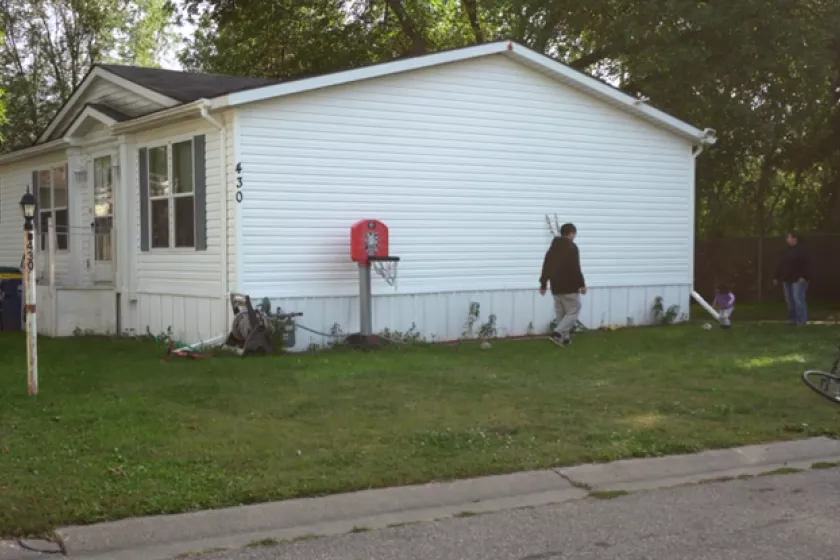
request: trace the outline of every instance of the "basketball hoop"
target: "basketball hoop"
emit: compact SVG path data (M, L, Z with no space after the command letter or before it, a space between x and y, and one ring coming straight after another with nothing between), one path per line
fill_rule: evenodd
M370 256L368 259L372 265L373 268L380 277L384 279L389 286L396 288L398 265L400 258L392 256L383 257L377 256Z
M377 347L382 341L373 334L372 319L372 302L371 269L375 270L377 274L396 290L397 268L400 258L389 255L389 229L383 222L373 219L359 220L351 227L350 236L350 255L352 260L357 263L359 272L360 331L358 335L351 335L347 340L355 337L356 343L350 343L360 347Z

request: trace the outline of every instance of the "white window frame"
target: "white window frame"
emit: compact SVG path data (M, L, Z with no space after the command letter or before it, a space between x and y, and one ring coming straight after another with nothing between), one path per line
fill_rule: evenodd
M108 149L90 155L90 185L93 191L94 201L93 216L94 262L113 263L115 259L116 224L115 221L117 189L117 174L114 172L115 164L119 162L119 154L115 155L113 150ZM95 226L97 218L95 204L96 206L96 161L108 157L110 160L110 168L108 169L111 179L111 212L110 216L111 220L110 243L111 252L110 259L106 260L96 259L100 240L96 235L96 230Z
M196 191L195 146L194 135L169 138L166 142L152 143L142 147L147 150L146 165L146 176L148 184L147 217L147 230L149 246L149 251L158 252L195 252L196 237L196 214L195 203ZM193 185L191 191L186 193L174 193L174 186L173 145L190 142L190 164L192 168ZM176 198L191 198L193 202L193 244L189 246L175 246L175 202ZM151 167L151 151L157 148L166 148L167 164L167 179L169 183L169 194L156 196L152 194ZM166 247L155 247L153 243L153 214L152 209L153 201L168 200L168 238L169 242Z
M54 165L36 169L35 171L38 175L38 205L37 212L38 226L40 230L41 219L41 215L49 211L54 229L56 226L56 211L66 211L68 216L67 221L67 231L61 232L56 231L56 252L68 252L70 249L70 213L69 209L70 195L70 189L69 168L66 162L59 165ZM65 175L66 199L65 206L59 207L55 206L55 171L62 168L66 170ZM46 209L43 206L40 191L42 187L40 177L43 172L50 172L50 208ZM38 246L40 250L45 250L48 245L48 240L43 236L48 233L45 231L40 231ZM62 234L65 239L65 248L61 249L58 240Z

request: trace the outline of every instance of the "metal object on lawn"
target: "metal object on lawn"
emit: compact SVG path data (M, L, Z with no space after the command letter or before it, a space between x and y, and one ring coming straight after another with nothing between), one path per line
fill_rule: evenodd
M371 348L381 346L386 342L373 334L372 319L371 267L391 286L396 288L397 268L400 258L389 254L389 231L387 226L379 220L368 219L359 221L352 226L350 239L351 259L357 263L359 271L360 303L360 333L347 337L347 342L354 346L362 348Z
M279 333L282 337L282 343L284 348L291 348L295 346L296 342L296 333L297 327L294 319L303 315L303 313L299 312L286 313L278 306L275 312L271 317L275 322L275 331L279 330Z
M232 349L242 356L257 354L274 354L277 350L274 338L278 335L282 336L282 346L289 348L295 345L295 336L296 326L294 318L304 315L299 312L285 313L278 307L274 315L264 309L256 309L252 304L250 297L244 294L230 294L233 317L230 331L224 345Z
M234 293L229 296L233 313L233 318L229 334L224 344L243 356L258 354L263 355L276 353L276 347L273 340L274 326L269 316L264 312L254 308L248 295Z

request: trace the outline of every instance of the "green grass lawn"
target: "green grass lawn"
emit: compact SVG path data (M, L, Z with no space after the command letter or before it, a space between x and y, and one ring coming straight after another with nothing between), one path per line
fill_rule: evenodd
M183 511L334 492L640 456L649 456L819 435L840 435L840 409L812 394L798 379L807 366L827 366L840 339L840 326L817 325L796 329L783 324L739 324L729 332L692 325L582 333L571 348L561 349L543 340L496 342L485 352L476 345L403 347L370 354L341 351L262 358L162 362L163 348L150 342L80 338L41 341L41 394L34 400L27 397L23 337L0 333L0 535L34 534L62 524L87 523L138 515Z
M733 321L752 321L757 320L787 322L787 313L785 303L781 301L764 301L743 303L737 302L733 316ZM840 301L808 301L810 321L827 322L836 322L840 324ZM692 321L698 321L703 322L712 320L699 304L692 301L691 310Z

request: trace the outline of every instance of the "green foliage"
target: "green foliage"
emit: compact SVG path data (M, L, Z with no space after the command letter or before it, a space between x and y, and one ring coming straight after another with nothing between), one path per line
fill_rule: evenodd
M130 3L119 0L27 0L0 3L0 32L5 34L5 40L0 48L0 91L5 91L7 106L11 108L4 123L0 122L0 132L4 138L1 151L5 152L31 145L94 64L100 62L155 65L160 56L171 44L170 26L174 8L169 0L136 0Z
M632 94L643 94L651 103L694 124L717 129L719 142L698 160L696 224L702 235L772 235L794 226L804 230L840 230L840 37L840 3L828 0L741 0L737 2L713 2L709 0L589 0L383 0L379 2L355 2L348 0L185 0L183 16L193 19L199 31L181 57L188 67L208 71L288 78L360 66L405 55L415 55L507 37L609 81Z
M657 296L652 307L652 319L654 324L665 325L669 325L675 323L680 317L680 305L672 305L665 309L663 299L661 296Z
M426 343L426 340L419 331L415 322L412 322L410 328L405 332L393 330L387 328L381 331L378 336L388 341L404 344L419 344Z
M462 332L462 338L471 338L474 334L474 328L480 317L480 304L477 302L471 302L469 306L467 319Z
M496 324L497 320L497 316L494 314L490 314L486 322L482 324L477 335L481 339L496 338L498 334L498 330Z

